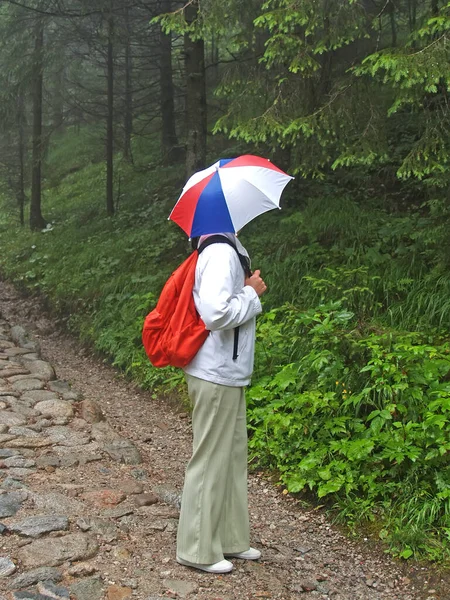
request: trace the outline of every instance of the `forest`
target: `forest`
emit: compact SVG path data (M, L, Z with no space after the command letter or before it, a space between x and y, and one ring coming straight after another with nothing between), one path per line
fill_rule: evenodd
M369 534L395 556L448 562L450 538L450 1L438 0L0 0L0 276L43 301L57 322L143 387L185 400L183 373L177 369L152 369L141 345L142 320L156 302L165 280L190 252L186 235L167 218L188 176L220 159L250 154L266 157L295 178L282 194L282 210L266 213L244 228L241 237L269 287L258 322L254 378L247 394L251 467L271 474L285 493L327 510L354 535Z

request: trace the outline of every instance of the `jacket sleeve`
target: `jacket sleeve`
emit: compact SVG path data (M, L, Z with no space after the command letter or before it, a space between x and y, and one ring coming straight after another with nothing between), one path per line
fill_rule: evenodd
M244 286L244 276L242 266L234 249L224 244L214 244L203 251L198 260L194 297L197 309L208 331L232 329L244 323L262 312L260 300L254 289L250 286Z

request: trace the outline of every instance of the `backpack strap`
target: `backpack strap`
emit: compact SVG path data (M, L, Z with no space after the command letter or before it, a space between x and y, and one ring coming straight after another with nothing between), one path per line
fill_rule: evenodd
M250 277L252 274L250 267L250 262L248 257L238 252L236 245L228 238L224 236L220 235L212 235L207 238L197 249L198 255L207 247L215 243L225 243L229 245L234 248L238 256L240 261L246 277ZM239 326L234 329L233 360L236 360L238 356Z
M252 274L250 267L250 262L248 257L238 252L236 245L228 238L224 236L220 235L212 235L207 238L197 249L199 254L207 247L215 243L225 243L229 245L234 248L238 256L240 261L246 277L250 277Z

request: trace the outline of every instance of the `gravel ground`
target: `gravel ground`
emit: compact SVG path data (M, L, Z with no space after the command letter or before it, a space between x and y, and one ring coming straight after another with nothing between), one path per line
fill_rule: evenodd
M165 501L141 508L122 518L119 538L108 543L102 541L99 554L88 563L107 585L132 588L132 598L139 600L186 597L203 600L268 599L399 600L450 600L450 575L448 571L440 572L429 564L401 563L386 556L378 544L369 540L352 541L331 524L320 510L306 509L294 498L284 495L261 474L250 475L249 496L253 545L262 551L262 560L257 562L235 561L235 570L230 574L216 577L183 567L175 563L175 543L178 512L175 504L182 489L184 470L190 454L191 432L189 415L177 403L158 398L132 384L69 336L61 332L36 299L22 298L9 283L0 282L0 313L13 325L23 325L39 339L43 357L54 366L58 378L66 380L88 400L93 400L100 405L110 425L122 436L131 440L141 452L144 463L138 467L101 460L71 469L62 468L35 476L32 483L36 490L59 491L74 497L89 489L118 489L124 481L141 483L144 492L155 492ZM2 554L8 551L8 544L4 540ZM112 593L106 598L115 598Z

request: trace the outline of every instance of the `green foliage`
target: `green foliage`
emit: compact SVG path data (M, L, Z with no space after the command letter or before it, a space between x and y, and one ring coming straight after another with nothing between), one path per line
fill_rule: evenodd
M62 146L57 138L48 155L49 171L61 176L65 167L67 175L58 182L57 175L48 182L45 192L46 212L51 220L51 226L43 232L31 234L18 227L12 227L8 217L0 225L2 232L2 248L0 268L4 274L21 286L31 291L38 290L44 294L53 310L65 318L70 329L101 352L123 371L148 387L154 387L173 377L173 373L152 369L142 349L141 336L143 318L153 305L166 278L187 253L187 244L181 240L175 227L167 224L167 215L178 193L166 181L177 180L175 168L161 168L153 173L135 171L132 166L117 159L117 167L121 180L121 196L116 217L110 220L103 212L104 164L95 161L97 145L90 143L96 128L78 133L69 128ZM169 201L161 201L160 194L165 190ZM153 223L164 223L164 228L155 227Z
M405 559L413 555L441 559L448 553L449 525L450 295L448 70L449 4L432 16L428 4L419 8L416 21L406 19L405 3L395 3L395 13L362 10L369 3L304 0L203 1L194 23L187 24L182 10L156 19L165 29L203 39L212 57L211 79L219 80L214 103L215 132L237 140L233 148L217 136L209 162L246 151L267 155L287 170L301 175L287 191L282 214L268 213L246 228L241 237L269 286L264 315L259 319L254 382L248 394L250 446L255 463L276 470L287 490L333 507L340 519L354 526L366 521L395 554ZM112 219L104 216L103 124L69 129L53 136L46 156L43 204L51 226L43 232L31 234L13 226L9 211L0 214L1 272L30 292L43 292L52 311L66 320L69 328L130 377L149 388L181 389L181 371L152 369L140 344L142 323L171 270L186 256L188 246L179 230L166 220L182 186L180 165L168 169L160 166L159 132L145 113L134 118L134 130L144 134L132 139L134 167L116 154L114 165L117 215ZM70 78L82 85L81 101L94 105L102 98L97 67L77 60L69 68ZM2 95L1 119L14 124L14 99ZM2 177L0 200L9 206L12 186ZM4 79L18 74L8 68L8 55L3 43ZM7 155L15 136L8 131L2 142Z
M450 471L448 461L450 442L450 343L437 340L431 341L425 336L391 331L381 333L359 326L354 315L341 300L302 311L292 306L285 306L266 313L258 326L258 364L257 381L248 394L249 404L250 447L252 455L265 465L278 470L281 481L291 493L312 492L319 498L326 498L347 522L367 520L376 525L382 538L391 544L393 552L405 557L426 553L438 543L440 527L448 528L450 520ZM406 530L421 531L422 536L403 536ZM344 297L356 293L345 289Z
M435 185L448 186L450 132L448 110L450 9L448 4L440 8L438 14L432 14L430 8L421 7L414 21L404 5L389 3L380 11L371 12L360 3L349 0L342 2L303 0L269 0L263 3L253 23L266 37L264 53L260 60L260 68L252 71L253 90L248 91L247 81L236 68L217 89L218 96L232 96L231 106L216 122L215 131L249 143L264 144L274 150L280 146L290 150L291 172L324 179L330 167L334 169L362 166L379 169L388 164L395 164L398 179L431 179ZM390 45L385 29L388 25L395 33ZM409 136L404 136L405 122L411 130ZM387 21L387 5L394 11ZM397 45L397 34L404 41ZM393 115L401 115L401 119L393 119ZM398 144L400 135L405 142Z

